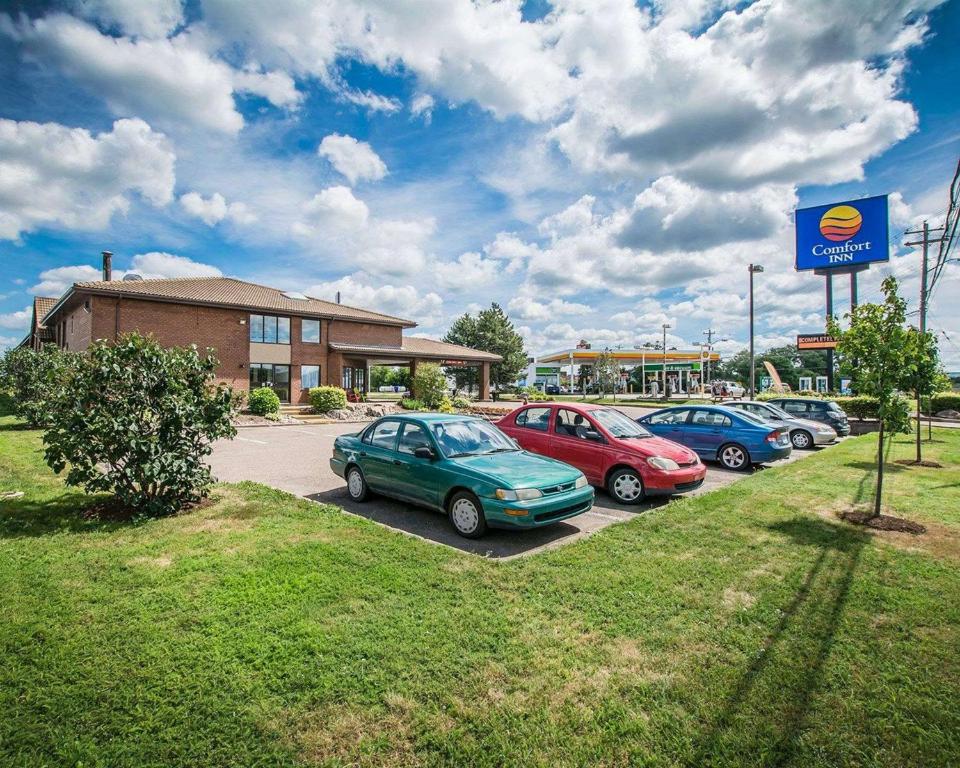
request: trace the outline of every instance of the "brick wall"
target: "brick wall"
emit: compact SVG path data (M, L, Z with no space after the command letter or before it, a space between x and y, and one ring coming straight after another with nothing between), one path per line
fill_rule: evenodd
M340 320L331 320L329 326L329 341L366 345L379 345L402 346L402 329L398 327Z
M211 347L220 362L217 372L217 380L246 392L249 384L248 358L249 354L249 313L241 310L147 301L136 299L93 296L93 338L114 339L116 332L125 333L136 331L144 335L151 334L164 346L186 346L195 343L201 351Z
M92 324L92 306L88 305L83 299L75 303L64 312L59 313L59 321L63 321L62 332L62 346L71 351L81 351L86 349L91 342Z
M308 403L308 391L301 389L301 365L320 365L320 370L319 384L326 384L328 352L327 354L328 321L320 320L320 343L302 342L302 319L294 316L291 320L291 386L290 403Z

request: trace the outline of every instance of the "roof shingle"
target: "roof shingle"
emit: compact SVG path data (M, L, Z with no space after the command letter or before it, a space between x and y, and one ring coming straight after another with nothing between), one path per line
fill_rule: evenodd
M139 296L145 299L225 306L351 320L413 328L417 323L409 320L310 297L303 299L294 298L277 289L226 277L207 277L203 278L186 278L76 282L73 289L98 293L122 293L126 296Z

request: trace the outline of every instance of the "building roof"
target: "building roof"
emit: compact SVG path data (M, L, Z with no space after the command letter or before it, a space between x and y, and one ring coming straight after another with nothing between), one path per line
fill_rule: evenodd
M45 316L54 306L57 302L57 298L49 297L35 296L33 305L35 321L39 324Z
M664 355L663 351L651 348L645 349L588 349L578 348L565 350L536 357L536 364L547 363L568 363L571 358L575 361L582 360L594 360L605 351L609 351L616 360L640 363L644 359L652 363L662 362ZM667 350L666 358L668 362L701 361L701 350L694 350ZM720 360L720 355L714 351L708 354L704 353L702 359L715 362Z
M58 301L59 306L74 290L104 295L122 294L126 297L134 297L158 301L242 308L246 309L367 322L404 327L416 327L414 321L310 297L301 299L292 297L277 289L226 277L187 278L76 282L70 291Z
M404 337L401 346L351 344L340 342L330 342L329 347L337 351L369 355L382 355L386 357L407 357L411 356L433 358L444 360L467 360L485 362L498 362L503 359L498 355L461 346L419 337Z

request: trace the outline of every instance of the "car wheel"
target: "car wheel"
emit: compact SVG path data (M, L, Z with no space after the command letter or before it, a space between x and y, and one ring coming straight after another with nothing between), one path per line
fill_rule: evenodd
M360 502L366 501L370 494L369 488L361 470L357 466L353 466L348 470L346 479L348 494L353 501Z
M487 525L481 504L474 494L467 492L458 492L452 496L447 505L448 516L452 525L458 534L464 537L473 539L482 537L487 532Z
M811 434L803 430L798 430L793 432L792 432L790 436L793 447L799 450L805 450L811 448L813 445L813 439Z
M642 480L636 469L622 468L611 475L607 484L607 490L616 501L623 504L635 504L643 501L644 493Z
M737 471L748 469L751 463L748 451L743 447L737 444L727 444L720 449L718 456L720 463L725 468Z

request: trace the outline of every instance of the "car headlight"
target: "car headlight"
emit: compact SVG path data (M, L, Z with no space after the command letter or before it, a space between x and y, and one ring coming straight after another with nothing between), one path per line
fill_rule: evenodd
M578 489L582 488L588 485L587 478L582 473L575 482L575 488Z
M662 470L675 470L679 469L679 465L674 461L666 457L655 456L647 458L647 463L653 467Z
M539 498L543 495L541 491L537 489L527 488L529 489L496 489L495 494L496 498L507 501L530 500Z

